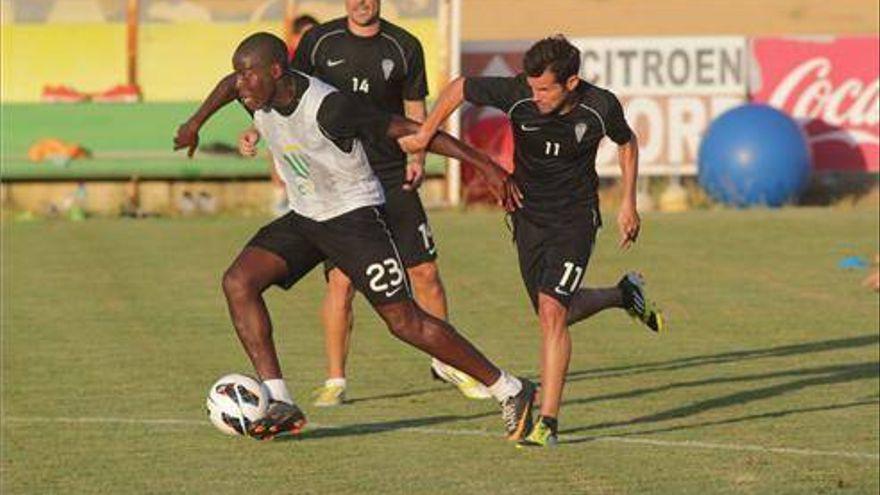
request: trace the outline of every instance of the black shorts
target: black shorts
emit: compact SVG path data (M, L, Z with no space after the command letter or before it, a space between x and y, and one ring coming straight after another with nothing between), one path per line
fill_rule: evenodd
M377 206L359 208L327 221L319 222L302 216L294 212L290 212L265 226L249 241L248 246L260 247L278 255L287 262L288 274L276 284L287 290L323 260L332 260L352 281L355 288L364 294L374 306L413 298L406 272L393 239L386 225L382 208Z
M559 225L538 225L519 212L513 215L514 238L517 248L521 274L534 310L538 310L538 292L553 297L568 309L573 295L581 285L601 222L598 210L593 210L590 214Z
M384 193L386 200L384 212L387 224L393 235L405 268L410 268L427 262L434 261L437 257L437 250L424 208L417 191L404 191L400 184L395 185L386 185ZM324 264L325 274L336 266L329 258Z

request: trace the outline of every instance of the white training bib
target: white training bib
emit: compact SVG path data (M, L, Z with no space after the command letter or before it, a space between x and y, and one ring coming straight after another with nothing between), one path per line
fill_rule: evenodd
M315 78L303 75L309 79L309 84L292 115L285 116L272 109L266 111L261 109L254 112L254 123L262 138L266 140L274 159L276 171L285 184L290 208L297 213L317 221L325 221L358 208L384 204L384 195L381 185L372 170L359 139L355 139L350 153L342 150L321 131L317 118L317 114L322 101L329 94L338 90Z

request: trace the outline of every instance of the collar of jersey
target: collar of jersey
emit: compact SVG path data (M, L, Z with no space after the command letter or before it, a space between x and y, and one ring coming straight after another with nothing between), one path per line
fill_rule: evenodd
M375 35L369 36L361 36L356 34L351 31L348 25L347 18L344 24L345 33L348 37L356 41L369 42L380 38L384 30L385 24L385 20L380 17L379 22L379 29Z

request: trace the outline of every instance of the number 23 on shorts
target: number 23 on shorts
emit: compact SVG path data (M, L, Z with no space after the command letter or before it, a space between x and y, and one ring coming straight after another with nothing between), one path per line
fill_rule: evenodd
M395 258L387 258L381 262L371 264L367 267L365 272L369 280L369 288L376 293L384 293L386 297L390 297L399 291L403 287L404 275L399 263Z

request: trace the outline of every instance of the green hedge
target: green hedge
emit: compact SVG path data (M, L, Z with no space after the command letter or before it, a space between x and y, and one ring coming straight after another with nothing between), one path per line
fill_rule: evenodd
M266 159L246 160L234 157L213 158L199 152L193 160L187 160L182 152L178 155L171 154L173 136L178 126L197 107L197 103L179 103L103 104L4 104L0 113L0 157L2 161L0 180L71 180L126 179L135 175L144 178L187 179L256 178L269 176ZM25 159L28 148L39 139L49 137L77 143L94 152L98 158L72 161L67 167L46 163L32 163ZM219 142L234 145L240 132L250 124L249 116L236 103L218 112L201 132L201 145ZM427 169L430 174L442 174L445 170L445 159L429 154Z

